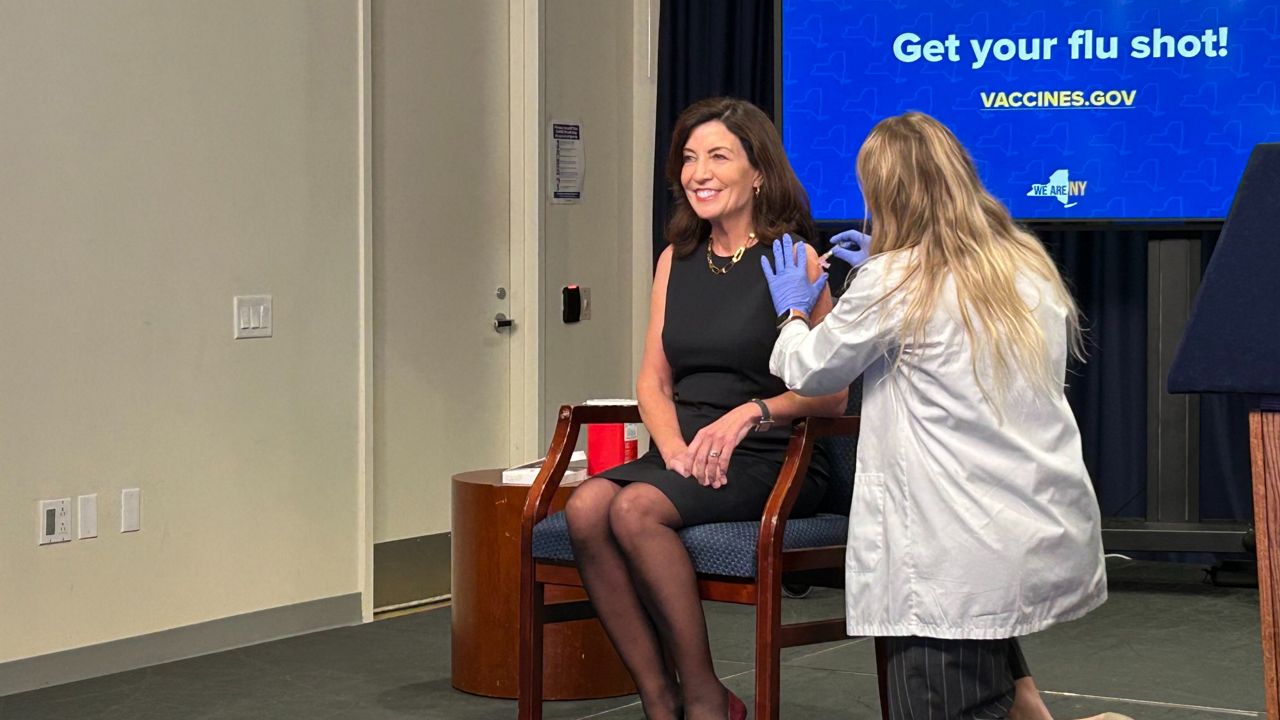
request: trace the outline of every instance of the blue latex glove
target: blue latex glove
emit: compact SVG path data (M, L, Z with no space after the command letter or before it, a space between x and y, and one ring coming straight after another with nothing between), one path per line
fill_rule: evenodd
M866 262L870 255L871 237L855 229L850 229L837 234L830 239L833 245L832 253L853 268L857 268L862 264Z
M823 273L819 278L811 283L808 278L805 246L804 242L793 243L789 234L784 234L781 240L775 240L773 244L774 263L772 268L766 255L760 258L776 312L781 315L795 308L808 315L827 282L827 274Z

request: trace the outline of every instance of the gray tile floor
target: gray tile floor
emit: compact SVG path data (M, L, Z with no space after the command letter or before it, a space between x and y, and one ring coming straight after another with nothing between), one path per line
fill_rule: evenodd
M464 720L515 717L515 702L474 697L451 689L449 679L449 610L439 609L1 698L0 717L4 720L199 720L386 719L399 718ZM1233 717L1265 717L1256 589L1218 588L1201 583L1198 567L1119 561L1110 564L1111 600L1085 619L1025 639L1023 646L1054 717L1070 719L1112 709L1142 720L1226 720ZM877 718L879 713L870 641L848 641L786 650L782 682L783 718ZM752 609L709 603L707 609L717 667L729 686L746 699L752 694ZM643 716L633 697L585 702L547 703L547 719L637 719ZM836 591L816 591L810 598L785 603L789 620L840 612L841 598Z

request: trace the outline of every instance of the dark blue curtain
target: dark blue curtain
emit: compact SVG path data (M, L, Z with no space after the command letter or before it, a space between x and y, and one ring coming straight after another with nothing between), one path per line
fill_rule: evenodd
M1084 317L1087 361L1069 366L1067 394L1080 426L1085 457L1104 517L1145 517L1147 424L1146 419L1147 263L1147 238L1145 232L1104 230L1039 231L1040 238L1057 261Z
M1135 229L1042 229L1037 232L1060 266L1086 319L1088 362L1070 368L1068 395L1081 429L1085 459L1094 480L1103 514L1108 517L1145 517L1146 507L1146 425L1147 249L1152 233ZM731 95L752 101L772 116L774 109L774 0L663 0L661 5L654 185L654 259L664 247L662 233L671 196L663 176L671 130L680 111L695 100L718 95ZM1247 433L1248 397L1202 395L1200 440L1201 516L1205 519L1248 519L1252 518ZM1217 231L1202 233L1202 266L1206 264L1216 242ZM842 228L824 227L819 243Z
M676 118L683 109L694 102L709 97L732 96L754 103L776 121L774 114L774 0L662 0L660 11L657 104L655 144L653 232L654 262L665 246L663 232L671 202L670 189L664 177L666 159Z

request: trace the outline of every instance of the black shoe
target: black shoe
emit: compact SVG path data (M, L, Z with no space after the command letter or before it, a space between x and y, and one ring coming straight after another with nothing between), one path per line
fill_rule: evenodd
M795 599L801 599L807 597L811 592L812 589L810 585L782 583L782 593L784 597Z

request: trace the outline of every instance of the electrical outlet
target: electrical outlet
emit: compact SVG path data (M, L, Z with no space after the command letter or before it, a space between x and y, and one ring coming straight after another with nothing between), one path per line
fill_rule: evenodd
M140 531L140 488L122 489L121 500L121 533Z
M70 498L39 501L38 545L43 545L67 542L71 540Z

